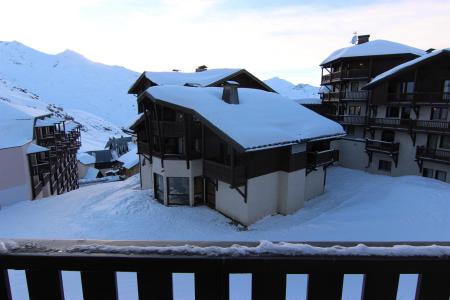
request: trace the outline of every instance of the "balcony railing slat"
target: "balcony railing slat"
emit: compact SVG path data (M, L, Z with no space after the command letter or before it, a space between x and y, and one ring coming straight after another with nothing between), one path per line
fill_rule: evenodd
M159 272L140 272L137 274L138 290L139 300L157 299L166 300L173 300L173 292L172 273L168 272L161 271Z
M26 277L28 289L28 292L30 300L40 300L45 299L64 300L64 294L62 280L61 275L61 271L55 270L26 270Z
M0 299L10 300L12 299L11 296L10 286L8 273L6 269L1 269L0 267Z
M399 273L387 273L373 273L365 274L364 277L362 295L362 300L377 300L381 299L386 300L395 300L397 296L398 285L399 281Z
M425 273L419 275L416 292L415 300L446 300L450 299L450 273Z
M229 300L229 274L224 272L212 270L208 272L199 272L195 273L195 300L207 300L211 299L224 300Z
M308 275L307 294L307 300L321 300L325 299L330 300L341 300L343 284L344 273L312 273Z
M95 300L99 299L106 300L118 300L117 285L117 280L115 272L101 272L81 272L81 276L83 295L83 300Z
M252 274L252 300L265 299L284 300L286 297L286 274L282 273L268 272L256 272Z

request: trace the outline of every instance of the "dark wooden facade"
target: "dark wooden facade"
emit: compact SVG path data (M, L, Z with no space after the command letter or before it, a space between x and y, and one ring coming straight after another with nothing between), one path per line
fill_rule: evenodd
M61 194L78 188L78 174L76 154L81 145L81 137L80 126L76 126L68 132L65 128L63 121L52 125L34 128L34 132L36 140L36 144L49 149L49 151L29 154L28 159L30 170L33 200L40 193L45 185L49 183L50 189L50 195Z
M160 158L164 167L164 160L173 159L186 161L186 167L190 168L190 161L196 159L203 159L203 176L214 182L218 180L228 183L232 187L245 186L248 179L279 171L291 172L302 169L314 170L318 167L327 165L336 161L337 155L335 151L325 159L324 154L317 152L328 151L330 146L329 142L309 142L307 148L298 153L294 153L290 144L247 151L217 128L195 112L182 107L177 107L166 102L155 99L148 95L141 95L138 100L142 115L132 128L137 133L138 153L152 161L153 156Z

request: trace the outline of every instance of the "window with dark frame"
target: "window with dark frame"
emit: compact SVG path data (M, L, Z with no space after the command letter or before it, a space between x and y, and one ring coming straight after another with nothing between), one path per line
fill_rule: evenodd
M394 142L395 140L395 132L391 130L383 130L381 136L381 140L387 142Z
M357 105L353 105L349 107L349 115L360 115L361 111L361 106Z
M423 168L422 175L423 177L434 178L434 170L429 168Z
M410 119L411 113L411 107L402 107L401 110L401 116L400 114L401 119Z
M450 79L447 79L443 81L443 100L448 101L450 100Z
M391 171L391 167L392 163L391 161L381 160L379 160L378 170L389 172Z
M435 173L435 179L445 182L446 182L446 180L447 172L445 171L440 170L436 170Z
M448 112L448 108L440 107L432 107L431 109L431 113L430 120L447 120Z
M450 136L440 136L439 148L447 150L450 150Z
M397 118L399 117L400 109L398 106L387 106L386 109L386 118Z
M181 205L189 205L189 177L167 177L167 190L168 204Z
M155 199L161 203L165 202L164 201L164 181L163 176L156 173L152 173L154 174L154 195Z

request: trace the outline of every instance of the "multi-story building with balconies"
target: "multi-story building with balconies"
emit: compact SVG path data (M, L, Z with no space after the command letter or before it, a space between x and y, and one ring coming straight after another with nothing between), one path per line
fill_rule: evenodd
M422 175L450 182L449 165L450 150L447 144L449 130L448 107L450 103L448 94L450 90L450 59L447 50L427 52L401 44L379 40L368 42L368 36L360 36L358 44L335 52L322 63L322 69L328 73L322 76L322 84L321 95L324 108L329 117L341 123L347 131L348 136L335 142L335 147L340 150L340 164L347 167L366 170L371 172L396 176L405 175Z
M72 121L69 121L49 115L29 114L18 110L4 102L1 106L3 116L0 122L0 163L2 167L0 171L0 205L7 205L21 200L36 199L66 192L78 188L78 177L76 161L76 153L81 145L80 138L80 125Z
M344 134L342 126L321 116L274 92L254 76L245 71L212 70L193 73L168 72L163 74L146 72L129 91L137 94L139 116L130 128L137 134L141 181L142 188L152 188L155 199L165 205L190 205L205 204L244 225L248 225L267 215L278 213L285 214L291 213L302 207L305 201L323 192L326 175L326 168L338 159L338 152L330 147L331 140ZM147 82L153 84L141 89L136 89L145 76Z

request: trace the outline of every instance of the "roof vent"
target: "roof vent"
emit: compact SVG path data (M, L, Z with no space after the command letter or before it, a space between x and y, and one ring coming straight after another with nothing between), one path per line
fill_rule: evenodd
M427 51L426 49L426 53L430 53L436 50L437 49L431 48L430 47Z
M180 72L180 69L174 69L171 71L176 72Z
M223 85L223 89L222 100L227 103L232 104L239 104L238 88L239 84L238 82L232 81L226 81Z
M193 83L187 82L189 83L185 83L184 86L191 87L201 87L201 84L197 83Z
M198 72L206 71L208 69L206 65L200 65L202 66L198 66L195 71Z
M358 45L361 44L368 42L369 42L370 35L358 35L357 45L358 43Z

